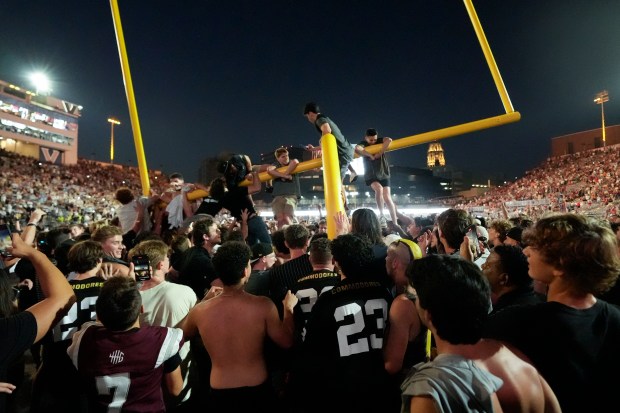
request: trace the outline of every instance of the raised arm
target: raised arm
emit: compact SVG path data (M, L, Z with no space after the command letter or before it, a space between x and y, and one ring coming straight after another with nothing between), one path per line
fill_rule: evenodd
M42 217L46 214L42 209L37 208L31 213L27 224L23 230L21 234L21 238L29 245L33 244L36 238L37 226L42 219Z
M13 234L12 239L13 243L10 251L13 256L27 259L33 264L43 292L46 298L26 310L34 315L37 323L37 333L35 342L39 341L47 332L60 318L66 314L70 307L76 300L73 290L62 273L42 252L38 251L24 242L18 234Z

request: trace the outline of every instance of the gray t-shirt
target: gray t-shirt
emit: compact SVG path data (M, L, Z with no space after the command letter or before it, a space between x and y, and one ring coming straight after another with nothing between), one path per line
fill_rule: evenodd
M402 399L401 413L410 413L410 400L412 396L429 396L433 398L439 410L445 413L490 413L494 412L491 396L504 384L501 379L480 368L471 360L458 355L450 354L440 354L433 361L429 362L416 364L410 371L407 377L401 385Z
M342 165L350 163L353 159L354 155L354 149L350 142L346 139L338 127L331 119L326 116L319 114L315 122L316 127L321 133L321 125L328 123L335 138L338 152L338 156L339 162Z

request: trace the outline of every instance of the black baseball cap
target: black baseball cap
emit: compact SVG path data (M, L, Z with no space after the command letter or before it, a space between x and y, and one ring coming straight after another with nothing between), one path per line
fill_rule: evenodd
M258 243L251 246L252 254L251 258L249 263L253 264L261 258L270 254L274 252L272 244L268 243Z
M313 102L307 102L304 108L304 115L308 114L310 112L316 113L320 113L320 109L317 103Z

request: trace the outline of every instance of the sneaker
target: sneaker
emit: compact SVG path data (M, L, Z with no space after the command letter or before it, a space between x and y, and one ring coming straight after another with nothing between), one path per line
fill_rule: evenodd
M349 184L353 183L357 180L358 176L356 173L352 172L350 174Z
M384 216L380 216L379 218L380 226L383 228L387 228L387 220Z
M274 189L274 187L272 186L266 186L265 191L268 193L273 193Z

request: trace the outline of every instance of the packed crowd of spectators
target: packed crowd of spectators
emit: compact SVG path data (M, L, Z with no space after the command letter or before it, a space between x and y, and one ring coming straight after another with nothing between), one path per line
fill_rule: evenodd
M525 176L512 183L492 189L483 195L464 202L457 206L494 218L502 217L504 205L510 213L524 213L532 217L539 217L549 211L565 211L607 217L617 214L620 201L620 176L617 171L617 166L620 161L620 144L599 148L548 159L539 166L526 172Z
M35 208L40 208L46 212L45 225L52 228L61 223L77 222L87 224L105 219L113 219L118 204L113 197L118 187L127 187L138 193L140 192L140 179L137 168L117 165L103 165L94 161L80 159L76 165L65 166L40 162L35 159L0 150L0 217L12 222L26 220L30 212ZM161 191L160 181L167 185L165 177L151 173L150 178L152 190Z
M31 158L0 150L0 218L23 221L36 206L46 211L45 224L51 228L63 223L76 222L85 224L112 219L118 206L113 193L120 187L126 187L138 194L140 190L140 179L137 168L118 165L101 164L95 161L80 159L76 165L66 166L44 163ZM539 217L549 211L574 212L603 217L609 217L617 214L620 201L620 178L616 171L616 166L620 161L620 144L548 159L539 166L526 172L524 176L514 182L493 188L484 194L475 198L449 203L443 206L463 208L475 214L491 218L504 218L506 212L511 215L524 214L531 217ZM150 172L151 189L156 193L161 193L166 189L167 179L165 175Z

